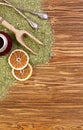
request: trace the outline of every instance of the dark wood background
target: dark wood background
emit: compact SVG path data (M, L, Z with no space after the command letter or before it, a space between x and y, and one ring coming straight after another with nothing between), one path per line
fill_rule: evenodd
M6 99L2 101L0 101L0 130L83 130L83 0L43 0L43 7L45 11L49 13L49 18L52 28L55 41L52 50L52 55L51 59L49 63L45 65L39 66L35 68L34 69L33 75L30 80L27 81L23 83L20 83L20 82L10 89Z

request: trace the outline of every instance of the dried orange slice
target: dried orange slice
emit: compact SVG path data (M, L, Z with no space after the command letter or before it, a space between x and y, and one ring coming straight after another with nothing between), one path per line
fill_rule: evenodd
M25 69L19 70L12 69L12 73L15 78L16 79L20 81L24 81L30 78L32 74L32 67L29 63L27 66L28 67L23 68Z
M19 49L17 49L13 51L10 55L8 59L8 61L11 67L16 70L21 70L25 68L28 64L29 62L29 58L28 54L24 51Z

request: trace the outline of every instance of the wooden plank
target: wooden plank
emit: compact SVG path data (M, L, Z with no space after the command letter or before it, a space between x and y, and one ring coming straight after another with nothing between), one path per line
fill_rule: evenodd
M49 63L45 65L37 66L34 70L33 75L31 79L23 83L20 83L20 82L10 89L7 98L0 102L0 129L3 130L45 130L83 130L83 60L82 62L83 56L83 4L83 0L76 0L78 1L72 0L54 0L48 1L50 0L44 0L44 5L43 7L46 12L48 12L55 40L52 50L52 56Z

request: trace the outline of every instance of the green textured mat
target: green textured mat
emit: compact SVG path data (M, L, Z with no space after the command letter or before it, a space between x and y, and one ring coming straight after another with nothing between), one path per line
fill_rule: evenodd
M13 41L13 46L12 50L19 48L24 50L29 54L30 58L30 62L32 65L43 64L49 61L50 56L51 54L52 38L52 34L49 22L46 20L42 20L37 17L32 15L28 13L25 13L27 16L31 18L34 22L38 23L39 27L39 29L37 30L33 30L30 26L24 19L23 17L18 14L15 10L9 7L4 6L0 5L0 16L1 16L10 23L15 26L15 28L19 29L23 29L28 31L33 35L38 38L38 39L44 43L44 47L41 46L37 44L33 41L28 38L25 39L26 44L35 51L38 52L38 55L36 56L32 54L27 50L24 48L16 41L15 36L14 34L1 25L0 26L0 31L4 31L8 33L12 37ZM11 73L11 69L9 65L8 64L8 58L9 54L3 57L0 57L0 98L4 97L6 95L7 91L7 90L15 81ZM22 8L27 9L27 8L32 9L35 11L40 12L41 10L42 0L10 0L9 1L18 7ZM0 0L0 1L1 3L2 1Z

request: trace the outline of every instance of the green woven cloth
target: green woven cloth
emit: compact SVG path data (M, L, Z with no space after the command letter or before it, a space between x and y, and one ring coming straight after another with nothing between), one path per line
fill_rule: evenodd
M38 55L36 56L32 54L27 50L20 45L16 40L15 35L7 29L1 25L0 26L0 31L3 31L9 34L12 38L13 42L13 46L12 50L19 48L24 50L29 54L30 58L30 63L33 65L44 64L48 62L51 54L52 38L52 33L49 22L46 20L39 19L39 18L35 16L28 13L25 13L25 15L26 15L34 21L39 24L39 29L37 30L32 29L30 26L23 17L18 14L15 10L11 8L6 6L0 5L0 16L2 17L10 23L16 27L14 28L26 30L36 37L41 41L45 44L44 45L43 47L37 44L33 41L28 38L24 39L26 44L32 49L37 52L38 52ZM6 94L9 87L10 86L16 81L13 77L11 73L11 69L8 63L8 59L9 53L8 55L1 57L0 58L0 98L4 97ZM14 4L12 5L16 5L16 6L24 9L28 9L27 8L32 10L33 8L33 11L41 12L42 10L41 11L42 0L10 0L8 1ZM0 1L1 3L2 1L0 0Z

